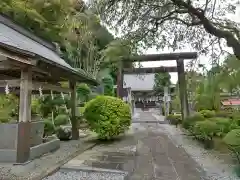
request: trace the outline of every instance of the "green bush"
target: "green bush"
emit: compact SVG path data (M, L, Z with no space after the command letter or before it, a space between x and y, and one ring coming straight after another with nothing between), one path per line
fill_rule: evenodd
M235 129L233 130L232 130L228 133L226 135L223 139L223 140L227 145L232 146L239 146L240 148L240 129Z
M83 113L84 115L85 107L79 107L79 112L82 116Z
M44 122L44 136L52 135L53 134L55 129L53 124L51 120L52 119L45 119Z
M182 121L181 116L182 115L176 114L177 115L170 114L167 118L167 119L170 123L170 124L178 126L176 125L181 124L181 119Z
M205 119L202 114L197 112L183 120L183 123L182 124L185 129L190 129L194 126L195 122L200 121L204 121Z
M223 139L224 142L228 145L229 149L233 152L237 159L239 164L240 164L240 129L236 129L234 130L233 130L226 134L226 135Z
M95 92L92 92L89 96L89 100L95 99L98 95L99 97L99 94Z
M109 96L114 96L114 83L112 77L106 77L102 79L102 80L104 87L104 95Z
M91 91L90 87L86 84L84 83L80 83L77 87L77 92L78 98L79 98L81 102L85 102L89 100L89 96L91 92Z
M99 96L94 99L88 102L85 107L84 116L87 121L89 125L90 129L98 134L99 139L106 140L112 139L120 134L125 132L129 127L131 122L131 114L129 105L120 99L115 97L105 96Z
M216 117L229 118L231 117L231 113L230 113L226 111L218 111L214 113L216 114L215 115Z
M218 126L215 122L208 120L204 120L206 121L200 121L196 122L192 129L192 133L195 137L197 139L204 143L204 147L208 149L211 148L213 148L214 145L213 138L219 131Z
M231 112L230 114L229 112L229 117L236 120L240 120L240 112ZM240 125L240 124L239 123L239 125Z
M58 126L67 124L69 119L69 116L65 114L61 114L57 116L54 121L55 126Z
M200 112L203 116L205 118L210 118L215 117L216 113L215 115L215 111L207 110L201 110Z
M210 118L212 119L208 119L216 123L218 127L219 131L220 132L216 135L222 137L224 135L230 131L231 131L232 128L234 128L234 123L231 119L223 118Z
M219 129L217 123L213 121L207 120L203 121L200 121L196 122L193 128L193 131L192 132L195 137L200 140L211 140L215 135L216 134L218 133Z

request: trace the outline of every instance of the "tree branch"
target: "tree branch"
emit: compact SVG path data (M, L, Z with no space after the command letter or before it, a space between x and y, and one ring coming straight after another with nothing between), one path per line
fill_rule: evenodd
M206 17L203 10L200 10L194 7L190 4L187 4L185 1L181 0L171 0L175 5L182 8L183 7L184 7L188 10L189 14L191 14L197 17L201 22L201 23L206 31L211 34L219 38L224 38L227 42L227 44L230 48L231 46L236 57L240 60L240 42L230 31L222 30L218 28L216 28L212 22Z

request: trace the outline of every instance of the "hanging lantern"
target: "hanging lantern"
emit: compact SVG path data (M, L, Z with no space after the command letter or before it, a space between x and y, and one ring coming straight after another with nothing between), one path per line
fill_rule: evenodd
M9 88L8 84L6 84L5 89L5 93L8 94L9 94L10 90L9 92Z

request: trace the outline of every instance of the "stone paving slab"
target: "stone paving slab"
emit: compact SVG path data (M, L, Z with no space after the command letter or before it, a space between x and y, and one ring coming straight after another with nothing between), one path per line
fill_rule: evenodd
M142 123L145 121L157 121L152 112L140 112L139 118L141 122L137 123L133 123L128 134L119 140L114 142L97 146L90 150L83 153L71 160L61 168L61 172L67 169L70 171L76 171L83 172L81 171L95 172L99 171L107 173L127 173L127 176L124 176L125 180L196 180L200 180L204 179L205 174L194 160L186 153L184 149L175 145L164 132L159 131L160 123ZM112 180L112 178L108 179Z

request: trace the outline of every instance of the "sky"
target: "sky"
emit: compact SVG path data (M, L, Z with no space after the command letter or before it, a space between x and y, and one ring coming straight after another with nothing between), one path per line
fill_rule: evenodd
M176 61L161 61L157 62L145 62L141 63L143 67L151 67L168 66L176 66ZM156 48L148 48L145 53L148 54L166 53L170 53L169 52L167 49L164 51L159 52ZM201 56L200 59L201 64L203 64L207 67L210 67L210 65L207 57ZM236 15L234 17L233 15L233 19L237 22L240 22L240 5L237 9ZM176 84L177 80L178 80L177 73L170 73L171 77L171 82L174 84ZM178 51L180 52L189 51L189 49L184 49L186 50ZM185 60L185 65L191 60Z
M151 67L168 66L176 66L176 61L162 61L156 62L157 61L153 62L143 62L140 64L144 67ZM163 50L164 51L159 51L155 48L149 48L143 53L148 54L166 53L169 53L172 52L167 49ZM203 64L209 69L212 66L209 63L209 58L208 58L204 56L200 56L199 59L200 63ZM240 22L240 4L237 8L237 11L235 15L232 15L231 19L233 19L237 22ZM170 73L171 77L171 82L174 84L176 84L178 78L177 77L177 73ZM174 51L177 52L189 52L190 47L189 49L185 49L180 51ZM190 60L185 60L185 65L187 65ZM114 34L116 34L113 31L109 30L111 32ZM85 2L88 2L90 0L85 0ZM109 29L108 26L107 28ZM231 50L230 48L230 50L229 53ZM228 48L227 50L229 50Z

